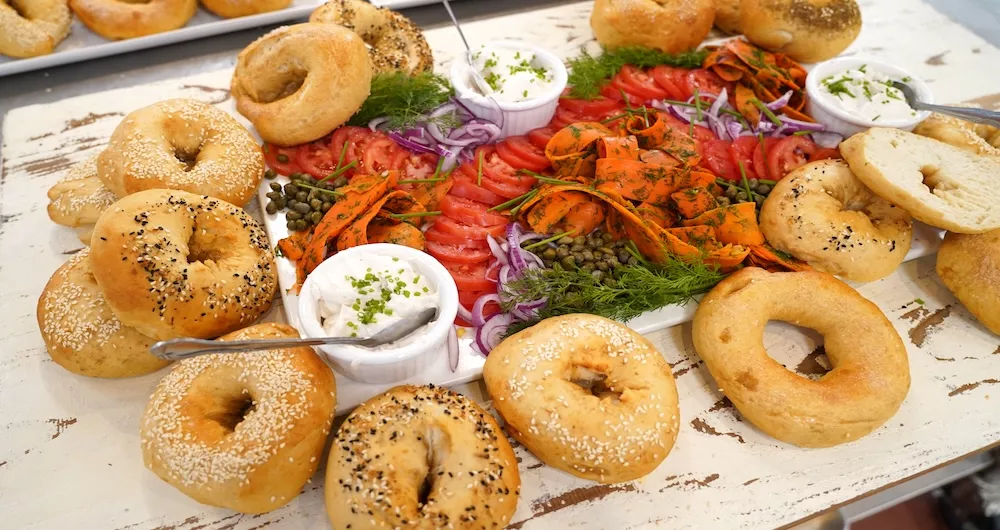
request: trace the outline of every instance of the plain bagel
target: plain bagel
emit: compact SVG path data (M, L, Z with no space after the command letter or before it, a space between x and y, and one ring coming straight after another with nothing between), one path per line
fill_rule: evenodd
M66 0L0 0L0 54L18 58L34 57L51 53L69 34L72 17Z
M760 213L760 227L770 245L806 262L814 268L851 280L864 282L877 280L890 274L901 264L911 245L912 225L910 215L902 209L875 195L854 175L843 160L821 160L800 167L778 182L764 203Z
M281 507L298 495L317 468L333 421L336 399L335 381L332 372L310 347L299 347L261 352L210 354L180 361L156 387L142 418L140 438L144 465L163 480L198 502L246 513L265 513ZM299 338L295 330L283 324L264 323L228 334L219 340Z
M181 28L196 14L199 0L150 0L146 1L98 0L70 0L70 6L80 20L92 31L105 38L113 40L131 39Z
M102 215L95 227L91 248L95 276L110 307L122 322L153 338L161 340L179 337L214 338L252 323L269 308L276 289L276 277L274 257L265 234L256 221L240 208L220 200L179 191L150 190L127 196L117 202Z
M936 270L942 281L961 303L987 328L995 334L1000 335L1000 229L980 234L967 234L947 233L937 255Z
M676 440L679 424L678 397L673 377L663 357L648 340L621 324L601 317L581 314L549 318L504 340L487 358L483 374L495 408L505 420L510 434L546 464L577 476L605 483L630 481L648 474L666 458Z
M741 0L740 28L750 42L771 51L782 53L798 61L811 63L818 62L837 56L857 38L862 26L861 11L856 0Z
M933 113L929 117L915 127L913 132L919 135L926 136L977 154L1000 158L1000 129L989 125L972 123L956 117Z
M721 390L747 419L761 430L779 440L803 447L827 447L856 440L875 430L896 413L908 392L910 379L907 353L899 335L878 307L846 284L827 274L819 272L770 273L760 268L745 268L724 279L699 303L693 322L694 345ZM806 379L790 371L769 356L762 342L767 322L777 320L813 329L823 335L825 351L834 368L818 380Z
M275 11L289 6L292 0L200 0L202 5L208 10L221 17L228 18L234 18Z
M238 111L250 121L266 142L286 146L297 145L321 138L346 122L360 107L370 94L372 69L364 41L355 33L338 25L305 23L276 29L252 43L239 54L231 85Z
M325 491L327 512L334 529L366 528L473 529L506 527L516 508L520 486L517 460L509 443L493 417L468 398L440 387L397 386L363 403L343 422L331 447L326 473Z
M240 206L246 205L255 195L264 173L264 161L261 148L248 130L226 112L206 103L188 99L171 99L131 112L115 129L108 146L98 157L98 175L110 190L120 197L147 189L174 189L215 197Z
M700 45L712 28L715 14L715 0L595 0L590 23L595 36L600 44L611 49L632 46L643 46L671 53L678 53L690 50Z

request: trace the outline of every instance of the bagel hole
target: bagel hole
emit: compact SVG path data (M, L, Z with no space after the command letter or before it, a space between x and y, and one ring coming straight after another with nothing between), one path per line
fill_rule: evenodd
M211 418L219 424L229 432L235 431L236 427L255 409L255 402L249 394L245 393L231 399L223 408L221 412Z
M422 437L425 449L427 472L417 490L417 499L418 506L426 505L435 489L437 477L447 456L447 437L442 429L432 426L427 429Z
M278 74L278 77L273 84L268 82L268 86L257 91L255 100L260 103L271 103L288 97L296 93L304 84L307 78L308 74L307 70L295 68Z
M220 245L216 244L215 232L199 229L196 221L191 239L188 242L188 247L187 262L190 264L194 263L221 262L225 255Z
M175 159L181 163L185 172L189 172L193 170L197 164L198 160L197 161L198 154L197 152L193 153L183 150L177 149L174 152Z
M616 391L608 385L607 378L607 374L602 373L583 366L574 366L569 379L572 383L582 388L599 399L609 399L616 400L620 399L621 392Z
M822 335L812 329L795 325L788 322L772 321L767 324L764 335L764 347L770 357L790 371L806 379L817 380L821 378L832 369L832 365L824 350Z
M22 18L28 19L29 17L21 6L19 0L13 0L7 4L13 9L16 14Z
M939 190L942 191L946 191L951 187L939 176L939 168L933 166L925 165L920 168L920 172L922 176L922 182L931 194Z

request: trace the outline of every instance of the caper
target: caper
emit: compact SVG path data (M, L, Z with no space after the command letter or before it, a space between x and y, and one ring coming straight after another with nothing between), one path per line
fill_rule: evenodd
M276 182L271 182L269 185L270 189L276 192L281 192L282 190L282 186L280 183Z
M267 169L264 173L264 177L267 179L273 179L277 177L277 175L273 170L269 169ZM272 183L272 187L275 183ZM279 186L280 188L280 183Z
M316 199L312 199L309 204L313 210L319 210L321 209L323 205L323 201L317 198Z
M557 250L557 256L559 259L563 259L567 256L569 256L570 252L569 248L565 246L560 246Z
M298 202L294 207L294 211L304 214L309 213L311 209L309 204L305 202Z
M748 179L748 184L751 189L755 189L759 183L758 179L754 178L750 178L752 179Z
M600 270L595 270L591 272L591 276L595 279L599 281L603 279L605 275L604 271Z
M768 195L771 191L772 187L766 184L759 184L756 191L760 194L763 195Z
M587 262L587 263L582 264L581 269L586 271L589 272L594 271L596 268L595 264L591 262Z
M279 210L282 210L286 208L287 204L286 199L283 197L280 198L275 200L274 202Z
M574 244L583 246L586 242L586 238L583 236L576 236L578 237L574 238Z
M552 248L546 248L542 253L542 258L546 260L550 260L550 261L556 258L556 250Z
M719 207L723 207L731 205L730 204L730 199L727 197L722 196L724 197L718 197L717 196L716 201Z
M581 256L584 261L593 261L595 258L594 254L591 250L587 249L584 250L580 252Z
M596 263L597 268L602 271L607 271L611 268L608 262L606 261L601 261Z
M582 251L580 252L575 252L571 255L573 256L577 263L582 263L588 261L584 259L584 257Z
M583 250L585 248L583 244L575 243L570 247L570 252L579 252Z
M606 255L612 256L616 253L610 248L606 247L600 247L596 250L599 250L597 251Z
M305 191L299 191L296 195L296 197L297 201L302 202L307 202L308 200L308 193Z
M274 200L281 196L282 195L278 192L271 191L273 192L267 192L266 196L270 199Z
M323 202L321 207L321 211L324 213L328 211L332 206L332 203L328 202Z
M573 244L574 242L574 237L565 236L558 240L558 244L560 245L564 245L568 246Z
M764 197L758 196L754 197L754 201L758 207L762 206L764 202Z
M725 196L731 199L735 198L739 190L735 187L734 186L730 186L726 189Z
M297 211L293 211L286 212L286 219L289 220L296 220L301 219L302 215Z
M612 234L608 232L605 232L601 234L601 236L602 240L606 243L611 243L614 239L614 238Z
M299 201L296 201L293 196L292 198L287 198L286 200L287 206L289 209L293 209L295 204Z
M740 192L736 194L736 200L739 202L744 202L748 201L748 197L745 191L740 191Z
M286 225L287 230L290 231L295 231L296 229L296 225L294 220L287 220Z
M618 262L622 263L627 262L627 261L630 256L628 252L624 250L620 250L617 254L617 258Z
M337 188L345 186L348 182L346 178L347 177L341 176L334 180L334 187Z
M614 278L608 276L606 277L605 277L603 281L604 285L608 286L613 288L617 286L617 283Z
M269 201L265 208L266 213L273 215L277 213L278 209L276 203L273 201Z
M299 191L298 187L294 184L293 183L289 183L284 186L284 190L285 194L290 195L294 195L298 193Z
M626 241L622 240L616 240L612 246L612 248L624 248L626 245Z
M615 256L610 256L606 261L610 267L614 268L620 266L620 262L618 258Z
M298 231L303 231L307 229L308 225L306 221L304 220L299 220L294 223L296 223L296 227Z
M284 154L281 153L277 154L276 159L281 163L286 163L289 161L289 157Z
M324 215L320 212L316 211L313 211L309 216L310 221L314 224L318 224L322 219Z
M319 198L319 194L321 193L317 190L311 190L308 195L307 197L307 201L310 202Z
M575 257L571 255L565 257L561 259L560 263L565 267L568 268L572 268L576 263Z

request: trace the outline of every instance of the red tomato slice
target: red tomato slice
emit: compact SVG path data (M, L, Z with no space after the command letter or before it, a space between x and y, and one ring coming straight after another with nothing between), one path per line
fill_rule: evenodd
M536 183L536 179L528 175L522 174L515 168L506 162L497 154L494 146L481 146L476 151L475 158L471 163L474 174L478 175L480 159L482 160L482 169L484 176L488 177L495 180L519 187L531 187Z
M362 162L361 157L362 147L366 139L373 134L370 129L364 127L348 126L343 126L335 131L332 136L330 142L330 150L337 161L344 152L343 165L346 165L356 161L359 166ZM349 146L346 151L342 151L345 143ZM356 165L352 174L358 170Z
M507 218L499 214L488 211L489 206L481 203L458 197L448 194L440 202L440 208L443 215L466 224L480 226L491 226L507 223Z
M668 91L658 85L654 78L644 71L632 65L626 65L621 68L617 75L627 92L645 101L657 99L662 99L668 96Z
M729 89L728 85L716 74L710 70L702 69L696 69L688 72L688 83L692 95L696 89L700 94L720 94L723 89Z
M475 248L480 248L489 249L488 244L485 238L470 238L465 235L457 234L446 232L434 224L424 232L426 240L446 245L461 246Z
M457 171L453 177L453 183L448 193L457 197L486 204L491 207L506 202L506 198L478 185L465 172Z
M497 153L503 160L516 169L527 169L535 172L539 172L548 168L550 164L543 151L535 147L523 136L514 136L508 137L505 141L496 145Z
M628 93L625 86L615 81L618 81L613 78L611 82L602 87L601 94L606 98L621 102L627 101L627 105L634 107L641 106L644 102L640 99Z
M422 180L433 177L435 171L437 167L438 156L427 153L420 154L412 153L408 153L405 149L401 149L401 152L406 153L406 158L402 160L401 167L397 167L404 173L398 178L401 180ZM396 185L398 189L411 190L415 188L418 184L405 183Z
M560 129L570 124L581 120L580 120L578 115L560 106L556 110L554 116L551 121L550 124Z
M730 143L723 140L716 140L713 142L704 145L704 155L708 168L718 176L725 179L735 181L741 180L739 169L734 161L730 151Z
M782 179L791 171L811 161L813 156L819 149L812 140L803 136L791 136L781 140L775 147L768 152L767 161L770 175L776 180Z
M447 245L431 241L426 241L426 252L440 260L458 263L471 264L482 263L488 261L492 256L492 252L487 248L481 248L453 245Z
M506 226L506 222L492 226L483 226L471 225L443 216L438 216L431 228L435 228L443 232L455 235L459 235L468 240L485 240L487 234L491 234L495 237L501 238L505 236Z
M389 137L381 133L375 133L363 144L362 151L363 166L368 172L375 173L380 173L387 170L400 169L408 155L404 150Z
M738 137L731 145L730 148L733 159L738 165L741 163L748 178L763 178L755 170L753 159L753 154L755 149L759 144L758 138L751 136Z
M546 127L542 128L534 129L527 134L527 138L532 145L544 152L545 149L549 141L555 133L553 129Z
M820 148L810 157L810 161L814 161L826 159L841 159L842 157L838 149L832 148Z
M267 166L274 171L279 174L287 176L302 171L297 162L297 154L298 148L290 148L282 147L271 144L265 144L263 148L263 152Z
M482 187L506 199L513 199L523 195L532 189L532 186L519 186L500 181L485 176L482 180Z
M688 97L676 81L675 71L679 69L664 65L653 68L650 72L654 80L661 88L667 92L667 97L674 100L685 101Z
M476 301L482 296L490 292L487 290L478 290L462 291L460 288L459 293L459 301L466 309L471 310Z
M613 99L603 98L597 98L590 100L566 98L559 99L559 106L574 114L595 116L604 115L619 110L621 107L621 103Z
M699 125L694 125L694 136L697 141L701 143L706 143L714 141L719 139L711 130L706 127Z
M322 139L299 146L296 159L301 170L317 178L323 178L327 176L336 169L337 160L337 156L332 154L328 142Z
M758 139L753 155L753 165L756 174L761 178L772 180L777 180L774 176L770 174L766 160L765 153L769 154L780 141L780 139L771 137L765 137L762 145Z
M441 261L442 265L447 269L455 281L460 294L460 300L465 306L465 302L471 300L467 307L470 309L480 295L496 291L496 284L485 277L488 263L476 264L470 264L447 261ZM469 295L475 295L474 299ZM466 293L465 297L461 296Z

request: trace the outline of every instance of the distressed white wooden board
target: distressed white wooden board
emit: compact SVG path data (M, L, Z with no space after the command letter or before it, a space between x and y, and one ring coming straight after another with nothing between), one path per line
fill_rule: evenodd
M576 528L768 528L783 525L1000 441L1000 416L988 398L1000 384L1000 339L981 328L942 287L933 274L933 257L904 264L892 277L859 289L884 310L909 346L913 385L900 413L876 433L853 444L825 450L801 450L771 440L740 419L719 393L691 346L690 326L679 326L647 335L671 363L680 391L682 426L676 447L664 464L644 480L617 486L599 486L548 468L518 447L524 486L513 526L527 529ZM166 97L195 97L226 106L227 93L208 84L217 74L105 93L14 111L5 121L0 178L0 392L0 508L4 527L157 530L288 528L328 528L322 500L322 471L294 502L267 515L247 516L199 505L158 480L141 466L137 434L140 416L154 384L166 371L127 381L92 380L67 373L49 360L36 329L34 304L49 275L80 245L70 231L50 224L45 214L45 191L71 163L97 152L118 120L130 110ZM925 76L919 64L945 50L933 42L947 42L946 64L926 65L940 100L965 100L996 91L1000 53L916 0L865 5L866 28L857 47L893 44L884 54ZM519 36L566 52L587 41L586 8L578 5L470 23L474 35ZM789 366L808 373L817 352L814 338L775 324L766 336L770 353ZM436 49L455 49L455 38L442 29L428 34ZM931 27L948 40L932 41L916 31ZM280 302L266 318L281 319ZM980 101L1000 101L997 95Z

